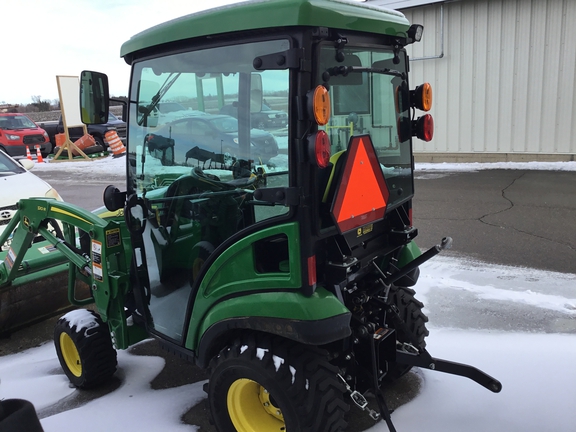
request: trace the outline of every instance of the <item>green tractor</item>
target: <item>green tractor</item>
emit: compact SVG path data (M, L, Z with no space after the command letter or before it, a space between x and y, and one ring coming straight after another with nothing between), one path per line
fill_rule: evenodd
M132 68L129 95L123 118L128 121L126 192L109 185L103 196L107 212L95 215L68 204L43 198L20 201L11 247L0 265L0 285L16 279L32 239L40 233L70 263L68 291L72 305L93 304L92 310L78 309L62 317L55 328L55 346L63 369L76 387L91 388L109 379L116 370L116 352L151 336L165 348L210 372L206 388L212 420L219 431L342 431L346 426L346 412L354 405L394 428L380 389L417 366L467 377L496 393L502 384L476 368L431 357L426 349L427 319L413 290L421 264L452 244L448 237L422 255L414 240L418 232L412 225L412 199L414 194L412 138L433 139L433 121L430 114L414 115L431 108L432 90L428 84L409 89L409 60L404 47L420 40L423 26L411 25L401 13L358 2L338 0L271 0L245 2L182 17L137 34L122 46L121 55ZM103 73L84 71L80 80L81 118L87 124L106 123L109 109L108 79ZM55 236L45 225L54 218L64 226L63 236ZM366 393L375 394L379 411L368 408ZM89 294L78 299L78 282L89 286ZM181 109L165 112L171 102Z

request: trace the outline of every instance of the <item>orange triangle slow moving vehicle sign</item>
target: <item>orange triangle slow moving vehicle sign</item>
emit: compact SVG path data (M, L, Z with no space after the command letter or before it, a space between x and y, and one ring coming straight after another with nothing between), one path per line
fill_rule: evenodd
M351 137L346 159L340 183L333 202L332 211L333 218L341 233L347 232L383 218L389 197L389 193L381 167L369 134Z

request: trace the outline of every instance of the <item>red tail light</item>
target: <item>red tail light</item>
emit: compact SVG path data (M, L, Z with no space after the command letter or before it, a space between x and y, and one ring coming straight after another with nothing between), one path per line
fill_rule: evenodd
M429 114L427 114L418 118L413 124L413 135L422 140L428 142L432 140L434 132L434 124L433 117Z
M330 141L328 136L326 132L322 131L318 131L315 141L315 154L316 162L320 168L324 168L328 166L330 159L331 154L330 145Z
M330 161L331 151L329 138L327 134L324 130L319 130L317 133L308 137L308 149L309 155L311 162L315 163L319 168L326 168Z
M314 255L309 257L308 257L307 261L308 265L308 282L309 286L315 286L316 282L317 282L316 269L316 256Z

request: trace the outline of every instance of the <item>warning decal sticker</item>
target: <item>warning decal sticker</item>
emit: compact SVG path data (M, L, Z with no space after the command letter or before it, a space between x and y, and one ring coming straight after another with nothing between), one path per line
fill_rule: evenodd
M94 279L101 282L103 281L102 258L102 243L92 239L92 270Z
M107 230L105 234L106 238L106 244L108 248L114 247L120 245L121 241L120 232L120 228L116 228L111 230Z

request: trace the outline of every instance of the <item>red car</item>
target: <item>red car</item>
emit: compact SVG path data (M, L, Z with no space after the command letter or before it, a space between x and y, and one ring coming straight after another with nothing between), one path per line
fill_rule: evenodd
M20 113L0 113L0 150L2 150L11 156L25 156L27 145L31 153L35 154L36 150L35 146L39 144L41 153L44 157L52 151L52 145L46 132L24 114Z

